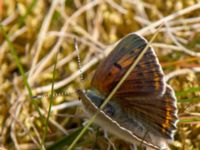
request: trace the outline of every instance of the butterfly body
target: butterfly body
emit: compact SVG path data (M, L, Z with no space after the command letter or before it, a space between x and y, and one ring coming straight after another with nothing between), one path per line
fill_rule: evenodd
M141 144L155 149L159 149L166 146L167 141L173 139L173 134L176 128L177 117L176 100L174 93L171 87L164 82L164 74L153 49L150 47L136 66L111 99L101 111L99 109L105 99L117 84L147 44L146 40L137 34L130 34L121 40L119 43L104 61L98 66L91 83L91 90L85 91L78 90L79 95L87 112L91 115L93 115L97 112L99 112L95 122L110 132L124 140L132 143Z

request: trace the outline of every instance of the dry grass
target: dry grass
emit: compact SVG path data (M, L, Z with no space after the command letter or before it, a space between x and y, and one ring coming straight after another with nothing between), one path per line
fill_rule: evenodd
M66 137L65 146L69 145L70 141L69 137L76 136L75 130L82 126L86 119L75 91L84 82L85 88L89 87L89 83L97 64L104 56L108 54L114 43L127 34L132 32L136 32L144 36L148 39L152 37L160 23L165 22L157 38L152 45L154 47L165 72L167 81L174 89L177 95L180 120L174 141L171 146L172 149L191 150L199 150L200 144L200 74L200 4L197 0L186 1L182 0L173 1L151 0L95 0L91 1L77 0L67 0L41 1L37 0L17 1L12 0L6 1L0 1L0 17L1 19L0 46L0 131L1 135L0 140L1 146L7 149L44 149L53 144L64 137ZM111 135L107 138L104 134L103 130L94 124L77 144L77 149L133 149L132 145L124 142ZM77 39L80 52L81 63L84 74L84 81L80 81L80 72L78 67L77 54L74 48L74 38ZM54 83L54 94L58 94L53 99L51 112L47 130L47 135L45 135L46 119L50 103L52 83ZM31 99L31 96L42 94L41 99ZM56 69L53 68L57 59ZM61 149L62 145L56 147ZM45 144L41 144L45 140Z

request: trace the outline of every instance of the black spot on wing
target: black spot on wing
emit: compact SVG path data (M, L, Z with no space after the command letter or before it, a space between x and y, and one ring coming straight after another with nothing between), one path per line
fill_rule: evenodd
M114 66L120 70L122 69L122 66L120 64L116 63L114 63Z

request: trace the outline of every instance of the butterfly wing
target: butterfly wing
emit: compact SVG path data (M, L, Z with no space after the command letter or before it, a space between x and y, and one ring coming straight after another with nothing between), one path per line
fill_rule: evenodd
M143 99L143 100L136 98L134 99L129 97L125 97L118 101L116 100L117 103L123 108L125 113L130 115L137 119L138 122L142 122L145 127L146 125L146 129L153 132L152 134L163 137L166 139L173 139L173 134L176 128L176 123L178 119L177 116L176 100L175 95L173 91L169 85L167 85L165 94L161 97L160 98L148 99Z
M100 64L95 73L91 83L92 87L105 96L107 96L112 90L120 80L129 68L130 67L147 44L146 40L140 36L136 34L130 34L121 40L119 43L104 61ZM143 96L158 97L164 93L165 89L164 81L163 72L160 66L157 58L152 47L149 47L147 51L131 73L115 94L115 97L129 96L130 95L133 97L141 97Z

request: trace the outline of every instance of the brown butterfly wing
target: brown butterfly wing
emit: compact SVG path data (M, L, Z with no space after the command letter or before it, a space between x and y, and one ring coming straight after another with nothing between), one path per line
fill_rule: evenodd
M147 44L146 40L140 36L136 34L130 34L121 40L119 43L104 61L100 64L95 73L91 83L93 88L105 96L107 96L112 90L120 80L129 68L130 67ZM139 97L146 96L155 97L160 96L164 93L165 89L163 73L153 49L150 46L149 48L130 75L121 86L116 93L114 97L120 97L124 96Z
M149 127L149 132L152 132L156 135L160 135L167 139L173 139L173 134L176 128L176 123L178 119L177 115L176 100L175 95L173 91L169 85L167 85L165 94L162 97L158 98L151 99L147 98L142 100L138 98L123 97L123 98L118 100L117 103L120 104L121 108L123 108L125 113L129 114L135 118L137 118L139 122L143 122L143 125L146 126L147 131Z

